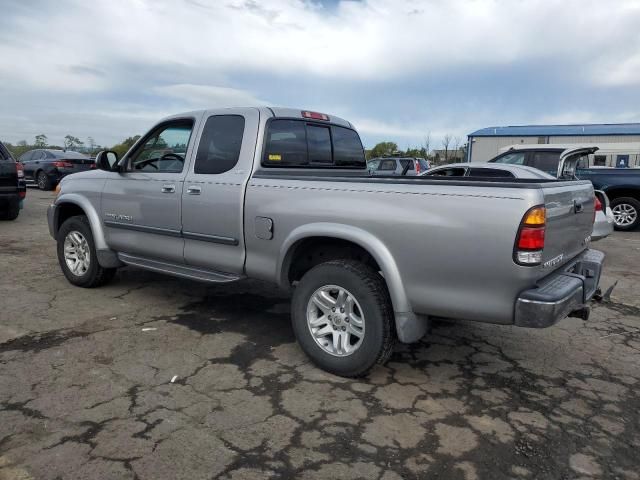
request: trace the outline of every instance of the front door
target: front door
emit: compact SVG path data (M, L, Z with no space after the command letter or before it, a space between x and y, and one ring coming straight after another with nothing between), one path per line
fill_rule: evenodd
M101 212L107 243L116 251L174 263L184 263L183 249L184 243L181 233L181 201L184 180L193 143L192 134L195 118L184 118L164 122L149 133L128 156L122 159L122 172L115 173L107 180L102 193Z
M256 145L259 116L259 110L226 109L218 113L212 112L205 120L194 161L187 175L183 192L182 227L185 244L184 253L186 264L228 273L242 274L244 268L245 252L243 230L243 212L245 187L251 173Z

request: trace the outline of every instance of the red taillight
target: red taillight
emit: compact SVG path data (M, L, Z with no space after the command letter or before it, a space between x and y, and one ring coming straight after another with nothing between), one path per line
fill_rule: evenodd
M51 163L53 164L52 165L59 168L69 168L73 167L73 164L71 162L65 161L55 161Z
M329 117L328 115L316 112L306 111L302 111L302 116L305 118L312 119L316 120L329 121Z
M20 162L16 162L16 169L17 177L20 178L24 178L24 167Z
M596 212L601 211L603 210L603 206L597 195L595 197L594 209L593 218L593 223L595 223L596 213Z
M26 196L26 191L19 191L19 198L24 199Z
M601 202L597 196L595 198L595 211L602 211L603 207Z
M420 162L417 160L415 160L415 165L416 175L419 175L421 173L421 169Z
M524 216L518 231L515 244L514 253L514 260L521 265L539 265L542 260L542 252L544 248L545 241L546 221L546 211L545 207L539 206L530 209Z
M544 248L545 234L545 227L523 227L520 232L517 249L522 250L540 250Z

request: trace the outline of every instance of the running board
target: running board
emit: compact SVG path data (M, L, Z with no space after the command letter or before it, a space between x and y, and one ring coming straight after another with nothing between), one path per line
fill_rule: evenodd
M214 283L227 283L239 280L243 278L243 276L232 274L201 269L185 265L178 265L136 256L130 254L118 253L117 256L123 263L148 270L193 280Z

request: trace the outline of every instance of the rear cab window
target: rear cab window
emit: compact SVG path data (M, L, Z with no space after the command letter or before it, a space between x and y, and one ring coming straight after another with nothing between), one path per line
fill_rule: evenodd
M335 125L312 122L304 120L275 118L268 122L262 165L270 167L301 167L314 168L331 167L354 168L367 168L363 147L358 134L353 130Z

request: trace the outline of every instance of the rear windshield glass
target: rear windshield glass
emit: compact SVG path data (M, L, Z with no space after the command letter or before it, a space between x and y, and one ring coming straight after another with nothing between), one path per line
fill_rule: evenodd
M46 153L48 154L52 154L54 158L57 157L57 158L74 159L85 159L89 158L89 157L81 153L73 151L68 150L66 151L50 151Z
M535 152L531 159L531 166L538 169L549 172L557 172L560 154L555 152Z
M297 120L276 119L269 123L264 155L262 164L268 166L307 167L329 166L333 165L342 167L367 168L363 148L358 135L355 131L343 127L324 125Z
M331 135L328 127L322 127L311 125L307 125L307 131L308 153L310 163L332 163L332 156Z
M332 126L332 131L334 154L334 163L338 166L346 166L360 168L365 168L366 164L363 147L358 134L353 130L344 127Z

